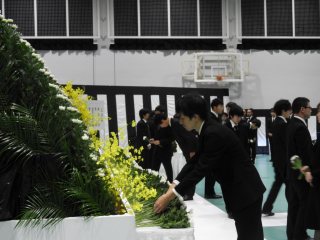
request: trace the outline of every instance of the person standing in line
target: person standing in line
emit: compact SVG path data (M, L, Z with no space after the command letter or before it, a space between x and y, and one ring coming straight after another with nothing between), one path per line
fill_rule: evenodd
M257 129L250 129L249 134L249 144L250 154L250 158L253 163L255 163L256 156L257 140ZM246 110L247 116L247 123L250 123L256 119L256 118L253 114L253 110L254 109L250 108Z
M172 162L171 162L173 154L172 143L174 140L174 136L172 130L166 121L162 121L168 117L164 114L155 114L154 119L154 124L156 129L154 138L150 139L150 143L156 148L154 148L152 164L152 169L159 172L161 164L162 163L166 173L167 178L170 183L173 181L173 175Z
M143 149L141 153L142 160L137 163L144 169L150 168L151 167L151 163L150 154L151 145L149 142L150 137L151 139L151 135L149 126L148 122L150 115L150 113L148 109L142 108L139 112L140 120L137 124L136 128L137 134L135 147L139 150L141 146Z
M290 160L293 156L297 155L301 158L302 166L311 166L312 154L312 147L313 147L311 138L306 121L311 116L311 108L309 99L302 97L297 97L292 103L293 116L288 124L286 140L287 144L287 168L288 172L287 176L289 189L288 200L287 230L288 240L301 240L310 239L306 231L305 217L308 195L310 188L309 184L304 180L299 178L300 172L297 170L292 169Z
M162 124L169 126L172 130L174 137L175 141L177 142L179 146L182 151L183 155L186 160L186 162L193 161L193 158L197 150L198 144L198 134L194 131L188 131L180 124L179 119L179 114L175 114L173 118L167 118L163 116L158 115L161 119ZM193 198L195 191L195 186L189 188L183 197L183 200L186 201L193 200Z
M272 133L273 123L276 117L276 112L275 114L274 108L271 108L270 112L270 116L271 117L267 118L266 125L267 136L269 141L270 151L270 157L271 155L270 162L274 161L273 160L273 144L272 140L273 135Z
M305 165L300 171L305 175L305 179L310 185L310 191L307 206L306 215L306 227L309 229L314 229L315 231L314 236L314 240L320 240L320 140L318 139L315 144L313 148L314 152L314 155L311 167Z
M286 177L287 167L287 151L286 132L287 128L288 120L292 112L291 103L287 100L281 99L275 103L274 108L273 108L276 115L274 122L273 120L272 134L273 148L272 159L274 170L275 175L275 179L265 203L264 204L262 210L262 214L269 216L273 216L275 212L272 212L273 206L282 185L284 183L286 188L285 190L287 201L288 199L288 190Z
M210 199L219 199L223 196L216 194L214 187L216 181L214 175L210 172L206 177L205 175L205 195L204 193L205 198ZM209 117L213 120L220 124L222 124L222 121L221 116L224 110L223 103L220 99L216 98L212 100L211 105L211 111Z
M249 159L239 139L234 133L224 126L215 122L208 118L207 106L205 100L199 95L187 94L182 97L177 106L177 112L180 113L180 122L188 131L195 130L199 133L199 149L195 156L195 161L188 162L181 171L174 182L165 194L158 198L154 205L154 211L157 213L164 211L170 202L177 196L180 198L190 186L196 185L208 172L212 171L220 184L227 192L226 197L230 204L231 211L232 211L238 236L238 240L264 240L261 218L261 207L263 195L265 189L257 170Z

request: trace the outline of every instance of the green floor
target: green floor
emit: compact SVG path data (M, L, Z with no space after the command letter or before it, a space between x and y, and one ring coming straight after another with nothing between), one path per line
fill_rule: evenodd
M267 189L264 195L264 202L268 194L272 184L274 180L274 174L272 165L269 159L271 158L267 155L258 155L256 159L256 166L264 183L264 184ZM264 230L265 239L270 240L283 240L287 239L286 236L286 229L284 225L279 227L265 227ZM277 199L276 200L273 211L276 213L283 212L287 212L287 203L284 192L284 187L282 187ZM225 211L225 207L224 204L223 199L212 199L207 200L221 209ZM196 193L204 197L204 179L196 186ZM221 195L221 190L220 186L217 182L215 188L216 193ZM313 236L310 230L309 235Z

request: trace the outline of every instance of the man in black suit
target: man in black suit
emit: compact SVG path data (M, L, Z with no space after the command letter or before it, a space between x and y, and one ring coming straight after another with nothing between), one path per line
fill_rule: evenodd
M272 131L273 123L276 117L276 112L275 114L274 108L271 108L270 112L270 116L271 117L267 118L266 123L266 129L268 140L269 140L270 152L271 159L270 160L272 163L273 151L272 153L273 149L272 135Z
M204 193L205 198L210 199L217 199L222 198L222 196L217 194L216 193L214 187L216 180L215 182L215 178L212 172L209 172L209 174L205 176L205 195ZM223 103L220 99L216 98L214 99L213 99L211 103L211 107L210 118L220 124L222 124L221 116L224 110Z
M146 169L151 167L150 154L149 152L151 148L151 144L149 142L150 137L151 139L151 135L149 126L148 122L150 115L150 114L149 110L142 108L139 112L140 120L137 124L136 128L137 132L135 147L139 149L140 147L144 147L141 153L142 160L137 163L143 168Z
M306 232L305 219L305 214L309 188L309 184L303 179L299 180L300 171L291 169L290 160L292 156L297 155L302 159L302 166L310 166L312 158L312 141L307 125L306 120L310 117L311 113L310 100L304 97L297 97L292 104L292 110L294 115L289 122L287 129L287 150L288 148L287 157L289 194L288 205L287 228L287 234L288 240L304 240L309 238Z
M261 121L257 119L253 119L252 121L247 123L248 122L243 121L242 115L244 112L242 108L238 105L235 105L230 109L229 114L229 118L225 125L235 133L239 138L244 148L248 154L249 157L250 153L249 137L251 130L255 130L261 126Z
M171 128L174 139L178 144L186 160L186 162L192 161L194 155L197 150L198 144L198 134L194 131L188 131L180 124L179 119L179 115L177 114L172 118L169 119L166 115L162 113L159 113L154 115L154 121L156 124L166 128ZM183 197L183 201L193 200L193 196L195 192L195 186L191 187L190 187Z
M248 138L249 140L250 123L243 122L242 119L243 114L243 110L239 105L236 105L232 106L229 112L229 119L227 120L225 125L231 130L238 136L242 144L248 155L248 157L250 153L249 144Z
M257 129L251 129L249 132L249 144L250 154L250 158L253 163L255 163L256 154L257 138ZM247 123L249 123L255 120L256 118L253 114L253 110L254 109L250 108L246 110L247 118Z
M163 121L163 118L167 119L167 116L162 114L155 114L154 119L154 124L156 128L154 138L150 139L150 143L155 146L153 154L152 165L152 169L158 172L162 163L166 173L168 181L171 183L173 180L173 172L171 160L173 155L172 143L174 140L174 136L172 130L166 121Z
M198 183L208 172L212 171L215 175L218 182L226 189L227 193L226 197L230 204L230 207L233 214L238 235L238 240L263 240L263 230L261 220L261 207L263 194L265 188L257 171L251 161L248 160L248 157L239 140L229 129L209 119L205 100L199 95L188 95L183 96L178 105L177 112L180 112L180 121L185 128L190 131L194 128L199 134L199 149L196 155L196 160L186 164L177 177L174 184L171 185L167 192L158 199L154 206L154 211L158 213L163 211L167 206L171 200L178 196L184 195L186 189Z
M272 159L274 170L275 175L275 179L272 186L266 201L262 209L262 214L265 214L267 216L272 216L275 214L272 212L273 204L275 201L282 185L285 184L286 190L285 189L287 201L288 199L288 191L286 178L287 164L287 150L286 133L288 120L291 114L292 110L291 103L287 100L281 99L275 103L274 107L274 111L277 116L273 122L272 133L273 148Z

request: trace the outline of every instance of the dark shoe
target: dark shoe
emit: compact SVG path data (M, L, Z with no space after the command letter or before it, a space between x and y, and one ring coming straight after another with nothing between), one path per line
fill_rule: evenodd
M223 197L221 195L213 194L207 195L209 194L205 194L205 198L208 199L219 199Z
M234 218L231 212L228 213L228 218L230 219L234 219Z
M214 194L213 197L214 199L218 199L222 198L222 196L217 194Z
M193 200L193 196L188 195L184 195L183 198L184 201L188 201Z
M273 216L276 214L274 212L270 211L271 212L262 211L262 214L266 216Z

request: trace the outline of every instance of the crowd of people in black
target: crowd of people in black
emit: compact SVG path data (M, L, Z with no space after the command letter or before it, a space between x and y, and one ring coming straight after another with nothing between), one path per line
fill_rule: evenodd
M159 106L152 112L146 109L141 109L139 113L141 119L137 125L136 147L143 147L141 167L158 171L162 162L168 179L171 184L167 192L156 201L154 208L157 213L163 211L171 200L177 196L184 200L192 200L195 190L195 186L201 179L205 177L205 198L219 198L223 197L229 218L234 218L239 240L263 240L263 230L261 222L261 214L270 217L274 215L273 206L280 189L284 184L286 198L288 202L287 234L288 240L299 240L312 239L307 234L307 229L316 229L314 239L320 240L320 139L313 144L307 125L307 120L310 116L312 111L309 99L302 97L297 98L291 103L287 100L280 100L276 102L267 123L267 134L270 144L270 153L275 175L274 181L266 201L262 204L265 188L255 167L257 140L257 129L261 126L261 122L255 117L253 109L244 109L237 104L232 102L228 103L224 112L223 102L217 98L212 100L210 112L205 101L200 95L188 94L181 98L176 107L177 113L172 119L168 118L164 107ZM186 160L186 164L174 181L171 160L174 149L174 142L178 143ZM298 156L302 163L301 171L292 169L290 160L293 156ZM216 181L220 183L223 196L216 194L214 187ZM318 121L320 125L320 106L318 106ZM301 173L304 177L300 178Z

